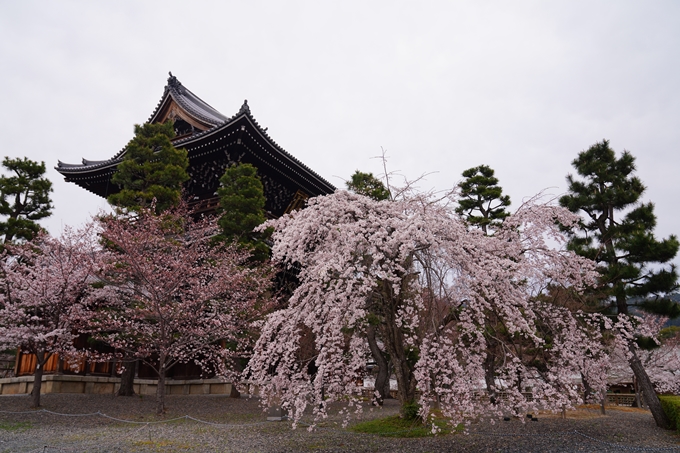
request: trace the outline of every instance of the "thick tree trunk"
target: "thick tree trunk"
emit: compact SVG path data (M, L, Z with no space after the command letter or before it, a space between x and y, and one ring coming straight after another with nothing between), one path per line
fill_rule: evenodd
M391 394L391 386L390 381L391 371L390 371L392 367L391 361L387 361L386 373L386 377L383 388L384 396L385 394L385 399L391 399L393 398Z
M594 394L594 392L588 381L583 373L581 373L581 378L583 386L583 401L585 405L593 399L591 398Z
M120 387L117 393L117 396L135 396L134 385L134 380L136 372L137 364L137 360L133 359L134 360L124 360L123 364L124 368L121 377Z
M637 354L634 344L630 343L628 348L632 355L629 361L629 363L637 381L639 388L644 396L645 402L651 411L657 425L658 426L665 429L670 429L670 421L663 410L652 383Z
M230 398L240 398L241 394L237 387L235 382L231 382ZM242 373L243 369L241 365L240 358L236 357L232 359L233 361L233 369L235 372Z
M157 389L156 395L157 399L157 406L156 411L157 415L162 415L165 411L165 405L166 387L165 389L166 369L165 356L161 355L159 363L159 367Z
M388 363L378 346L374 326L369 325L366 332L369 346L373 357L378 367L378 373L375 382L375 390L378 390L378 396L374 395L374 401L382 407L384 399L391 398L389 391L389 368Z
M642 408L641 395L640 387L638 384L637 379L634 375L633 378L633 386L635 397L635 407L640 408Z
M416 382L410 365L408 362L404 341L403 334L395 322L388 320L383 330L386 344L393 362L395 375L398 386L398 396L401 404L400 415L405 418L409 418L411 416L409 408L415 404Z
M409 292L409 281L417 277L414 273L410 275L401 275L401 286L399 294L395 294L391 282L381 282L381 297L385 305L381 311L383 318L380 328L380 335L390 356L398 387L398 395L401 405L400 414L402 418L409 419L417 416L414 411L416 407L416 380L413 374L412 366L408 359L408 350L405 343L404 332L402 331L401 322L397 322L397 309L401 303L401 299ZM408 258L403 265L407 269L412 265L412 259Z
M46 362L46 358L45 351L39 348L36 353L36 368L34 374L34 381L32 390L31 394L32 400L32 407L36 408L40 407L40 403L42 380L44 372L44 366Z
M492 338L487 343L487 353L484 364L485 378L485 382L490 403L496 405L497 396L495 386L495 375L496 369L495 364L496 360L495 351L495 342Z

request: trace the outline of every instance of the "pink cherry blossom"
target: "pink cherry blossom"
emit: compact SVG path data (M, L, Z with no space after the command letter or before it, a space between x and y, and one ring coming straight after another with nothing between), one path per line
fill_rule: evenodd
M255 266L249 261L250 253L234 244L214 244L213 239L218 230L215 223L207 219L195 221L182 208L156 216L150 211L142 211L134 219L122 216L100 218L101 236L107 248L107 265L97 276L105 285L88 301L90 333L128 356L142 359L158 372L157 411L163 413L165 406L165 381L167 372L177 363L191 361L201 366L206 373L214 372L236 383L240 375L232 368L236 360L248 356L255 334L251 326L269 307L271 298L268 291L271 274L268 266Z
M2 290L0 294L0 349L18 348L25 353L35 354L37 359L33 391L33 404L37 407L40 403L41 381L45 364L52 354L59 353L66 355L73 353L73 341L76 336L74 329L74 320L78 318L79 303L92 292L92 280L100 265L99 247L91 224L82 229L76 230L67 228L61 238L54 238L46 234L41 234L31 241L20 245L6 245L0 264L2 273Z
M565 239L556 222L569 226L578 219L566 210L537 199L526 202L491 238L468 228L453 211L451 198L438 199L406 190L396 201L377 201L343 191L310 200L308 208L264 224L274 228L273 258L285 266L299 269L300 284L291 297L287 308L268 316L247 371L260 388L264 404L281 404L297 423L310 405L315 421L324 418L330 401L347 401L348 415L359 410L360 385L370 353L364 333L371 322L392 361L404 412L411 402L419 402L424 418L435 405L456 424L479 414L519 414L543 407L559 410L581 400L576 383L580 373L597 374L584 364L603 355L599 330L578 314L540 299L550 285L562 285L579 291L596 277L592 263L564 249ZM503 398L493 404L484 398L484 363L492 341L499 358L495 380ZM300 338L305 331L312 331L316 356L310 358L299 353Z

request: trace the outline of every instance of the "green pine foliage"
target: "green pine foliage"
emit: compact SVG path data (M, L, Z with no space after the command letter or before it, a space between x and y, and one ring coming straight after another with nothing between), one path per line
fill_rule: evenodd
M109 204L136 212L141 208L149 208L155 200L155 209L158 214L173 206L177 206L181 198L182 186L189 178L187 173L188 161L186 149L176 149L172 144L171 139L175 137L173 123L170 121L163 124L153 124L135 125L135 136L127 146L124 159L118 166L116 172L112 178L112 182L120 186L121 191L108 197Z
M612 302L616 313L629 313L629 305L635 304L654 313L675 317L680 313L676 303L667 298L668 294L678 288L678 277L675 267L671 262L676 255L680 244L674 235L658 241L654 235L656 220L653 203L644 203L640 201L646 187L635 174L635 158L626 150L617 158L608 141L602 140L581 153L572 163L580 179L568 174L568 194L560 197L560 204L573 212L583 214L579 229L570 239L569 248L580 255L590 258L598 263L604 297Z
M481 228L485 234L489 234L489 229L500 225L509 214L506 209L511 204L510 197L502 194L502 189L498 184L498 180L494 175L495 171L485 164L465 170L461 175L466 179L459 184L461 197L456 212L464 218L468 224Z
M265 200L263 184L257 174L257 170L252 164L240 164L229 167L220 180L222 186L217 190L220 201L219 219L218 223L222 232L219 239L237 242L252 249L253 258L258 261L265 261L269 256L269 248L264 241L271 232L258 233L252 230L265 222Z
M351 180L346 182L347 189L355 193L366 196L378 201L391 199L391 195L389 191L382 182L371 173L365 173L358 170L351 176Z
M4 236L4 243L8 243L15 239L30 240L42 229L36 222L41 219L51 215L52 206L50 196L52 189L52 183L44 176L46 171L45 162L38 163L26 158L13 158L5 157L2 163L2 167L9 172L9 176L0 176L0 215L7 217L0 222L0 234Z

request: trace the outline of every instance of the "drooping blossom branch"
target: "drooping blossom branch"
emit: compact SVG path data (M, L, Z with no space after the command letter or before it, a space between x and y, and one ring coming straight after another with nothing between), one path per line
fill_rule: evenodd
M538 295L552 284L580 288L596 276L591 263L559 247L565 242L556 222L569 226L576 218L564 209L535 202L526 203L492 238L468 229L455 214L447 201L413 193L394 201L379 201L341 191L329 196L312 199L306 209L265 224L274 228L273 258L288 266L300 266L300 284L289 301L288 308L269 316L249 367L252 378L260 385L265 404L282 404L298 422L307 406L312 404L316 420L325 417L328 403L357 393L369 352L365 337L368 324L374 327L393 363L404 415L416 400L416 390L420 392L421 415L427 416L430 405L436 402L454 423L479 413L508 411L516 413L537 408L536 398L558 410L579 400L572 375L580 373L586 358L583 345L597 346L591 331L568 310L539 301ZM491 337L499 354L498 382L507 395L507 403L489 404L478 396L484 389L484 362ZM305 330L313 332L317 356L303 360L297 350L299 339ZM484 332L492 318L495 332ZM530 387L534 400L524 393Z

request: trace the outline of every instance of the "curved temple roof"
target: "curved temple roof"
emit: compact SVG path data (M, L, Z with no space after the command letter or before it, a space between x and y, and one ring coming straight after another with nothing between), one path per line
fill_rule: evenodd
M212 107L182 85L175 76L169 73L168 83L165 88L164 94L148 121L150 123L159 122L159 117L163 109L168 103L169 99L173 100L183 109L192 116L205 122L212 126L216 126L225 122L230 119Z
M235 115L228 117L219 112L181 84L177 78L170 73L163 95L147 122L153 123L164 122L169 119L175 120L176 129L180 124L184 127L173 141L175 146L186 148L190 161L189 173L201 173L197 169L199 164L206 167L206 155L212 153L207 159L222 160L226 159L230 164L244 156L243 161L252 161L260 171L268 171L276 181L283 177L291 187L309 196L333 193L335 187L275 143L253 117L246 100ZM64 176L66 181L73 182L98 195L105 197L120 190L114 185L110 184L110 178L118 164L123 160L126 149L124 148L109 159L103 160L83 159L81 164L70 164L59 161L56 170ZM233 154L240 158L229 157Z

